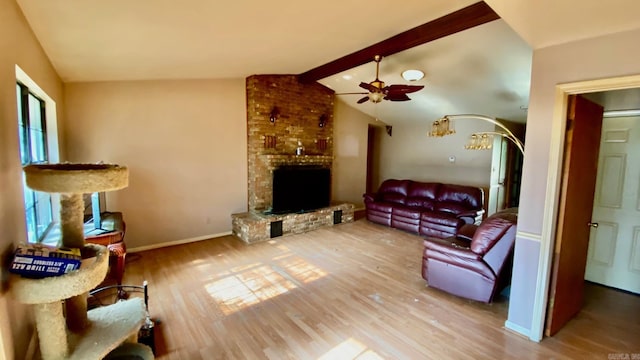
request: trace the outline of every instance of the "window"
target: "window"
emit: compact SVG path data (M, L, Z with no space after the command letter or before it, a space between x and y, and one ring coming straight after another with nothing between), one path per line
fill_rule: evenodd
M18 105L17 103L21 162L23 166L31 164L45 163L49 161L47 146L47 135L45 102L31 92L27 86L19 82L16 86ZM28 242L40 242L53 223L51 194L28 189L23 173L24 201L25 205Z

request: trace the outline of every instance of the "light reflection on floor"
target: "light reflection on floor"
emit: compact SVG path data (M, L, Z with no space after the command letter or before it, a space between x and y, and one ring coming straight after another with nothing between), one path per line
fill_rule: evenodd
M367 346L352 338L349 338L318 358L318 360L323 360L346 359L370 360L384 359L372 350L367 349Z
M218 273L215 280L205 285L206 291L215 299L218 306L224 314L228 315L247 307L283 294L301 285L314 281L327 275L326 272L289 251L286 247L281 245L277 247L286 252L273 258L267 263L253 263L235 267L222 273Z

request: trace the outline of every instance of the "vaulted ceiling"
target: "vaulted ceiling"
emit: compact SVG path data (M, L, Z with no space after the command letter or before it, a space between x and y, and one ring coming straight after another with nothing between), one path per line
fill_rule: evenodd
M65 82L167 79L240 78L255 74L300 74L470 5L477 0L407 0L400 2L366 2L359 0L329 0L318 2L275 0L226 2L223 6L210 0L112 0L108 1L36 0L17 0L26 18L58 73ZM419 65L427 74L424 91L412 100L422 114L435 106L442 107L438 112L473 111L522 121L528 98L528 75L532 49L640 27L640 0L485 0L502 19L385 58L381 64L381 77L390 84L398 81L398 69ZM375 66L371 63L349 70L366 82L373 80ZM320 81L341 92L343 88L334 81L346 74L338 74ZM488 103L495 108L480 106ZM358 98L345 98L354 102ZM402 112L411 113L407 107Z

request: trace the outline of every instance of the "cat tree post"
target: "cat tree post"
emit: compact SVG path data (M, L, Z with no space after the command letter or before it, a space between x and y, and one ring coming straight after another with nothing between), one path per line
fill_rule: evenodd
M84 213L84 203L82 193L61 193L60 212L60 224L63 247L79 248L83 248L85 244L84 237L83 221ZM87 312L87 292L77 296L71 297L65 301L66 313L66 322L69 329L73 331L77 331L84 328L88 325Z
M60 226L63 246L68 247L81 248L85 245L84 236L83 222L82 220L84 216L84 205L82 193L61 193L60 210Z

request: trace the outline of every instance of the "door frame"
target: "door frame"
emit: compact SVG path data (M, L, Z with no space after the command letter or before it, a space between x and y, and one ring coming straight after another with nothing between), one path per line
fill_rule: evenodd
M532 341L540 341L543 337L551 273L553 252L555 244L556 226L558 215L562 176L564 146L566 121L569 95L640 87L640 75L627 76L576 82L560 84L556 86L550 146L545 203L541 235L541 247L538 262L537 280L533 306L532 323L529 336Z

